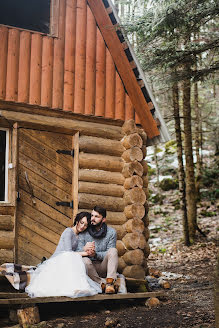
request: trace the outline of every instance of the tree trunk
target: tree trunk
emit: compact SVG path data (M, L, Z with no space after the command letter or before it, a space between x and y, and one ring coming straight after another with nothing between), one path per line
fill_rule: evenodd
M195 234L197 227L197 214L196 199L195 180L194 169L193 154L192 141L191 118L191 107L190 103L191 97L191 88L190 81L191 80L187 79L183 81L183 107L184 125L185 141L185 145L186 171L186 190L187 210L189 230L190 239L194 240ZM190 73L190 67L188 63L184 64L184 68L188 73L188 77Z
M182 141L181 128L179 110L179 96L178 87L177 83L175 83L172 90L173 94L173 104L174 112L175 130L177 147L178 169L178 176L179 184L180 198L181 208L183 215L182 219L183 221L183 226L184 242L186 246L190 245L189 235L188 224L187 212L186 197L185 171L184 169L183 160L183 152Z
M195 142L196 162L196 186L197 198L200 199L200 189L201 169L201 165L202 167L200 152L201 151L200 144L200 134L201 122L200 115L201 115L199 107L199 100L198 89L198 85L197 81L194 85L194 99L195 119Z
M159 169L157 157L157 145L155 145L154 148L154 159L156 167L156 171L157 183L158 188L159 186Z

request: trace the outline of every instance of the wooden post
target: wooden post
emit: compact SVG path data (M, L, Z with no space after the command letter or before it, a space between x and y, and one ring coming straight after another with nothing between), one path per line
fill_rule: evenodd
M7 65L7 58L8 40L8 28L4 26L0 26L0 68L0 99L5 99L6 93L6 83Z
M54 46L53 67L53 85L52 106L54 108L63 108L63 100L64 78L64 57L65 35L65 12L66 6L65 8L66 2L64 1L59 1L59 12L58 33L58 38L54 38Z
M30 87L29 102L32 104L40 104L41 102L41 83L42 63L42 36L39 34L32 34L31 47L30 71Z
M94 114L95 110L95 92L96 70L96 23L93 15L89 7L87 9L87 20L86 53L86 69L85 90L85 114Z
M73 222L78 210L78 179L79 161L79 132L78 132L74 135L73 140L74 157L73 162L73 168L72 185L73 203Z
M42 52L42 71L41 92L41 104L42 106L51 107L52 105L52 79L53 71L52 73L53 53L53 39L50 37L45 36L47 37L43 37Z
M116 105L115 114L115 119L118 119L125 120L125 90L122 82L120 77L118 73L116 71L116 102L115 107Z
M108 49L106 51L106 96L105 107L105 117L112 118L114 118L115 114L115 68L113 60L110 53Z
M18 151L19 143L18 134L19 132L17 123L15 123L13 127L12 136L12 147L13 151L12 162L14 166L13 178L12 187L13 196L12 201L13 202L15 206L14 217L14 223L15 221L14 228L14 259L15 263L17 263L18 257L18 231L17 212L17 200L18 184Z
M77 0L66 0L66 11L65 34L65 49L64 72L64 89L63 110L69 110L73 111L74 105L74 90L75 68L75 53L76 31L76 8Z
M13 101L17 101L18 89L18 70L19 64L18 66L19 56L19 45L20 31L16 29L9 29L8 38L8 48L7 67L6 88L6 100Z
M125 99L125 119L126 121L132 119L134 119L134 108L130 99L128 95L129 94L126 94Z
M86 0L77 0L76 25L76 36L75 59L75 78L74 101L74 113L84 113L85 99L85 81L86 59L86 34L87 12L87 4Z
M19 63L18 84L18 102L22 102L27 103L29 102L29 98L30 78L30 64L31 44L31 33L27 31L22 31L20 34L20 44Z
M106 49L104 41L100 32L98 28L97 27L96 54L96 89L95 110L95 115L98 116L104 116L105 102L105 79L106 71L105 73L106 55Z

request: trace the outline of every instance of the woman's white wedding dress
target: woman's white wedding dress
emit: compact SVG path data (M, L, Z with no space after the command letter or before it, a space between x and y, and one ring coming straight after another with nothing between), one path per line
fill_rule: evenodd
M38 266L31 276L30 284L26 287L25 292L27 292L30 297L64 296L72 297L73 298L85 296L91 296L102 292L100 286L86 275L85 265L83 263L81 255L73 251L63 251L57 255L53 256Z

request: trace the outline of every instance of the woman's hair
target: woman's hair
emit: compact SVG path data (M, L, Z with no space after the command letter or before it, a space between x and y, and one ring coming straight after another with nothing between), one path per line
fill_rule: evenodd
M73 226L75 226L82 218L86 217L88 222L88 226L90 224L91 218L91 214L88 212L80 212L76 215Z

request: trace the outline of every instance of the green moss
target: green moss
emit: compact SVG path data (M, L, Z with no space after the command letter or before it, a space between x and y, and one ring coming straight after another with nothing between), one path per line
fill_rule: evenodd
M151 176L156 174L156 169L152 168L151 167L148 163L148 175Z
M212 211L203 210L199 213L203 216L206 217L212 217L217 215L217 213Z
M171 140L165 144L165 150L166 154L175 154L177 149L176 141L175 140Z
M175 179L165 178L167 179L163 179L160 183L160 188L165 191L171 190L173 189L177 189L178 187L178 183L176 179Z
M159 248L159 250L158 251L163 254L166 252L166 248Z
M158 203L161 205L162 203L163 205L163 201L165 198L165 196L161 194L156 194L150 197L150 201L155 204ZM156 214L159 214L160 212L160 211L159 209L159 213Z

